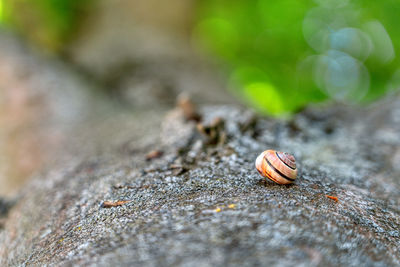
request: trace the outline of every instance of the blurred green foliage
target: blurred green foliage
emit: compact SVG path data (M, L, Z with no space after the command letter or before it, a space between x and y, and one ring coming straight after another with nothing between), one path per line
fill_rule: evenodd
M400 2L396 0L377 1L373 0L356 0L352 1L334 0L260 0L256 1L238 0L205 0L200 2L199 14L200 20L194 31L194 40L226 62L230 70L230 87L240 97L263 113L279 115L292 113L311 102L319 102L329 99L353 103L366 103L398 87L400 83L399 58L394 56L399 53L400 33L399 15L400 11Z
M77 28L78 22L93 0L4 0L0 0L0 22L8 27L13 29L32 41L51 50L56 51L63 47L63 43L72 37Z
M400 4L399 0L302 0L198 0L197 10L198 20L193 31L194 41L223 61L229 69L229 86L235 94L261 112L276 115L290 114L313 102L319 102L331 99L348 103L366 103L400 87L399 53L400 47L400 29L399 24ZM97 1L92 0L0 0L0 22L16 30L32 41L53 51L60 51L79 29L78 24L85 14Z

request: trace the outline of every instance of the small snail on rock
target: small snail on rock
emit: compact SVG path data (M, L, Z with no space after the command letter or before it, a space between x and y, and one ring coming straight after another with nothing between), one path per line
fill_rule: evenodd
M296 162L294 156L285 152L280 152L272 150L266 150L259 155L256 160L255 165L259 173L264 177L268 178L273 181L279 184L289 184L294 182L296 178L297 174Z

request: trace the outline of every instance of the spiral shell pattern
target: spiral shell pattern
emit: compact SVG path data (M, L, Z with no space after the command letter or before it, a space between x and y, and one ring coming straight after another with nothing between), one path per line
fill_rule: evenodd
M289 184L294 182L297 176L297 169L295 160L294 156L285 152L280 152L272 150L266 150L259 155L256 160L255 165L258 171L262 176L267 178L279 184Z

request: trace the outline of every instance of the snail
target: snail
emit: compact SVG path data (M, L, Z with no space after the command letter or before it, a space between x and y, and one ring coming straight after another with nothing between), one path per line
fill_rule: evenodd
M256 160L255 165L258 171L262 176L267 178L279 184L289 184L294 182L296 178L297 174L296 162L294 156L288 153L284 152L280 152L273 150L266 150L259 155Z

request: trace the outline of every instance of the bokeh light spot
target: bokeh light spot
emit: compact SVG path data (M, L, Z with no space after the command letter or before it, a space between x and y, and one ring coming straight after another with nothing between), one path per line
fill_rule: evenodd
M326 53L326 54L319 56L314 67L314 78L317 86L333 99L351 102L358 102L365 96L369 89L369 83L370 83L368 70L366 68L362 63L345 53L339 51L331 50Z
M280 95L272 84L265 82L253 82L245 85L245 95L250 102L262 113L267 113L275 115L279 114L285 111L285 106L282 100Z
M370 54L373 48L372 42L370 38L367 34L360 30L355 28L343 28L330 34L330 48L336 50L344 52L362 61L366 60Z
M385 64L390 62L394 59L395 55L393 44L390 37L385 28L379 21L372 21L365 24L364 27L371 37L372 45L373 43L373 48L371 56L372 60L376 63Z

